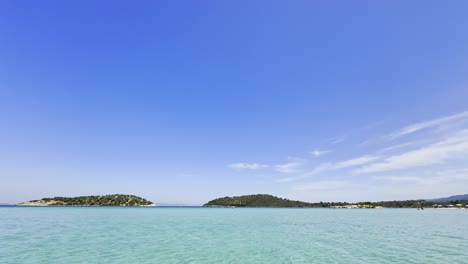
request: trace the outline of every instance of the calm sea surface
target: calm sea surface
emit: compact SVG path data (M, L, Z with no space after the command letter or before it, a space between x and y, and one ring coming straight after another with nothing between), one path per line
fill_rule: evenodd
M0 207L0 263L289 263L468 263L468 210L445 210L429 209L422 211L410 209L320 209L174 208L92 208L50 207L42 208Z

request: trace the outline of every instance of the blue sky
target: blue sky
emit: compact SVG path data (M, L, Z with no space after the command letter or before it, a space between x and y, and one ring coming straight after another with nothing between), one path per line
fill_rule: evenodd
M266 193L308 201L349 201L427 198L466 193L468 184L468 48L467 1L137 1L1 1L0 6L0 201L12 203L44 197L118 193L136 194L161 203L201 204L218 196Z

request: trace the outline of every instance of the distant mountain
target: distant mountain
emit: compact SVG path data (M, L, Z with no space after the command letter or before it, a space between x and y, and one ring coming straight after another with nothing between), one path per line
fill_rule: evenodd
M4 203L0 203L0 206L4 205L3 206L7 205L11 205L12 204Z
M442 198L432 199L429 201L443 202L458 201L456 200L463 201L461 200L465 201L468 200L468 194L463 194L465 195L456 195L448 197Z

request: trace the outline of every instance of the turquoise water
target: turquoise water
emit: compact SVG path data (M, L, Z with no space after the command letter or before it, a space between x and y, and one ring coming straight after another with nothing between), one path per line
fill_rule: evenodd
M60 208L52 207L40 208L0 207L0 263L289 263L468 263L468 210L443 210L431 209L420 211L413 209L320 209L176 208Z

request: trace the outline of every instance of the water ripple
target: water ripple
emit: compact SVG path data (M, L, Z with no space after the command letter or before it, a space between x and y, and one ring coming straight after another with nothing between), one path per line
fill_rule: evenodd
M0 208L0 263L173 263L405 263L468 263L468 210L453 211L449 210L427 210L423 212L415 210L395 209L370 210L284 209L162 208Z

